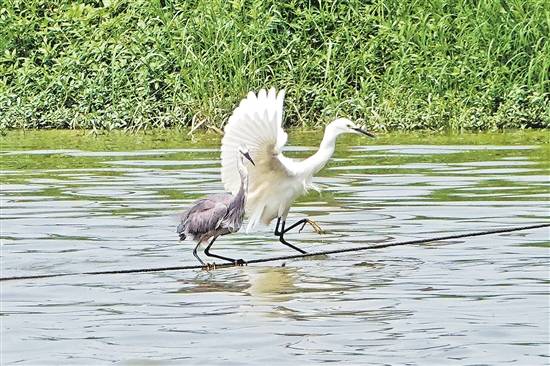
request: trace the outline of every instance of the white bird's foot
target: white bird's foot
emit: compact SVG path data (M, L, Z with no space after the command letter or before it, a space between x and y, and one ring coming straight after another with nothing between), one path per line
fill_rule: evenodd
M306 224L309 224L317 234L324 234L325 232L316 222L310 219L305 219L305 221L301 227L298 232L300 233L304 228Z

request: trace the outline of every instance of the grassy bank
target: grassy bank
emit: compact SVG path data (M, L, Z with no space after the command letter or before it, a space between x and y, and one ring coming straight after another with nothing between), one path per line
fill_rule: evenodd
M550 5L546 0L457 2L442 0L407 2L395 0L309 1L202 0L174 1L117 0L89 1L8 0L0 10L0 128L48 128L135 129L199 125L221 127L236 104L248 91L268 86L287 88L286 114L288 124L315 127L338 115L361 119L376 130L436 129L442 130L550 127L550 82L547 75L550 65L549 27Z

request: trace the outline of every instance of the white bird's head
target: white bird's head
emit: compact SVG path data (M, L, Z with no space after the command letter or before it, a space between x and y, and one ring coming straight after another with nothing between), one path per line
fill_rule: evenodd
M362 126L356 124L350 120L346 118L337 118L326 127L331 129L335 135L339 135L345 133L350 133L364 135L371 137L377 137L373 133L368 131Z

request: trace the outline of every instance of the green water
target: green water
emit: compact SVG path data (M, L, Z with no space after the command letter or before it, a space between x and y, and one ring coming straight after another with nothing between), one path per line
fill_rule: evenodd
M315 364L328 361L340 364L545 364L548 359L548 297L550 242L548 229L536 230L306 260L212 271L167 272L87 277L78 276L2 283L2 364L124 364ZM99 135L70 131L10 132L1 138L2 276L105 270L195 264L190 243L178 241L175 232L177 214L198 197L222 191L219 175L219 136L211 133L188 137L185 131ZM331 249L549 221L549 146L546 132L522 132L503 134L456 135L412 134L382 134L374 140L351 136L339 140L335 156L315 180L324 190L301 197L292 208L289 222L309 215L328 232L320 236L308 230L288 235L290 241L308 250ZM272 226L251 234L237 233L216 242L218 253L245 259L291 254L271 236ZM300 131L290 135L287 155L298 158L310 155L322 136L318 132Z

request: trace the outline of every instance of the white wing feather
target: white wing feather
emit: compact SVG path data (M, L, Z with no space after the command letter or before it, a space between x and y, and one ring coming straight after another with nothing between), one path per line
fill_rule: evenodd
M255 163L255 167L249 166L249 186L247 202L247 212L250 217L247 231L251 230L261 221L269 221L269 218L262 218L267 198L265 193L269 191L269 187L276 187L278 183L283 184L289 177L293 176L290 160L284 157L281 153L287 140L287 136L282 127L284 90L277 92L272 88L267 92L263 89L259 91L257 97L252 91L241 102L229 119L226 125L221 150L222 167L221 171L222 181L226 190L235 194L240 188L240 178L237 167L237 153L239 145L246 145Z

